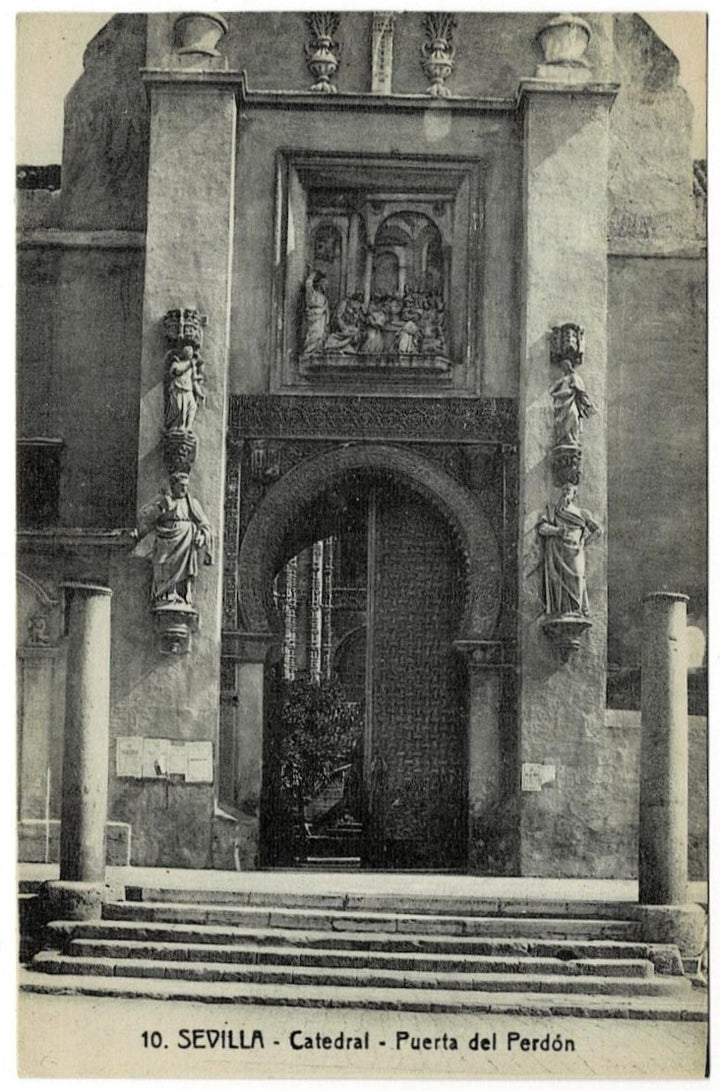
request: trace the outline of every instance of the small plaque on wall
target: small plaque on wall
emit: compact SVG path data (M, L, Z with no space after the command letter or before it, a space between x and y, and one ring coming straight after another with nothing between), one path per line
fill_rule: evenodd
M187 756L187 764L186 781L190 783L213 783L213 756L212 743L208 741L194 741L185 744Z
M542 790L543 786L553 783L556 778L556 769L554 765L550 765L533 763L522 763L522 791L530 792Z
M138 779L142 777L143 738L138 736L118 737L116 741L116 777L128 777Z

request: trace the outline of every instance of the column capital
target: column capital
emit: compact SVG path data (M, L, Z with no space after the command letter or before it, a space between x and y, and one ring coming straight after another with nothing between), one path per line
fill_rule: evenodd
M95 584L82 582L68 581L60 585L61 590L84 593L88 595L102 595L112 597L112 590L106 586Z
M658 591L647 594L643 599L643 603L647 603L651 604L655 602L683 602L688 603L690 600L688 595L679 592L665 591Z

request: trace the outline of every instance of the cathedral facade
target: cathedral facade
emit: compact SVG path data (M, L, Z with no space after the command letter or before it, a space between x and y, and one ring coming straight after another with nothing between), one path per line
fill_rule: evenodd
M705 242L700 218L705 175L690 155L691 113L673 54L637 14L554 17L535 13L347 13L117 14L87 46L83 74L67 97L62 175L20 170L18 309L18 638L20 859L58 859L69 610L79 585L111 590L107 858L112 863L191 868L340 867L498 875L632 877L637 867L641 599L664 588L689 595L691 752L690 874L701 879L705 866Z

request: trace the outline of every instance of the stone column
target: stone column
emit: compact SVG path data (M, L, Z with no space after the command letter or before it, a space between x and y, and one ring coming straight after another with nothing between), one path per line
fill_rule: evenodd
M676 944L686 962L701 959L706 939L706 915L701 906L688 903L688 723L687 700L687 596L678 593L660 592L648 596L645 601L641 686L642 696L642 733L640 779L639 849L639 906L637 911L644 941Z
M688 597L681 594L660 592L648 596L644 603L644 626L641 682L642 700L642 735L640 777L639 868L639 899L641 903L656 905L684 904L687 900L688 768L688 737L686 619Z
M541 876L615 875L614 842L621 843L623 825L612 797L612 756L605 726L607 592L604 538L587 548L587 584L592 628L570 661L562 663L541 626L544 609L543 554L537 527L547 505L558 499L552 478L550 453L554 442L552 402L548 390L559 376L550 363L550 332L555 326L572 321L584 328L586 348L581 377L599 413L585 424L583 436L583 474L576 503L590 511L601 526L606 524L607 496L606 408L607 184L610 111L617 87L588 83L579 89L562 83L530 78L520 85L519 103L523 124L524 156L523 189L524 223L521 317L519 494L520 545L518 610L521 675L519 696L520 762L555 766L556 778L539 791L520 794L520 873ZM602 871L598 871L598 839L603 841ZM520 793L521 773L517 769L517 789Z
M72 919L92 918L100 915L105 879L106 829L108 790L110 671L110 589L83 583L65 583L68 635L66 702L63 762L60 852L60 882L47 884L46 893L55 912Z

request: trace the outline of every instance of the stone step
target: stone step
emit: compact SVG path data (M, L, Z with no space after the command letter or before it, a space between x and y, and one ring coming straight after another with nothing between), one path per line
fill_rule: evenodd
M195 903L182 904L158 902L110 902L103 907L103 917L108 920L136 920L183 923L307 929L343 932L381 932L413 934L430 934L571 939L639 940L637 923L629 920L528 917L473 916L469 917L423 914L413 915L373 912L359 913L336 909L286 908L276 904L265 907Z
M706 999L697 989L689 995L683 991L682 996L580 996L557 993L532 994L435 989L376 989L350 990L341 987L250 983L206 982L69 975L54 975L21 969L19 979L20 991L47 994L162 1000L181 1000L197 1003L218 1003L315 1008L462 1013L480 1013L538 1016L569 1016L573 1017L703 1021L707 1020Z
M650 977L654 973L652 962L640 959L597 959L565 961L557 958L501 957L400 953L389 951L353 951L295 948L253 944L217 945L181 943L152 943L115 939L72 939L64 952L69 957L79 957L146 960L282 966L408 970L462 974L480 973L620 977Z
M634 996L641 995L679 995L692 989L687 978L671 977L623 978L564 976L536 974L471 973L460 976L450 973L357 968L339 969L326 967L241 966L235 964L179 962L105 957L95 958L61 954L57 952L41 952L33 962L33 968L56 974L91 975L110 977L156 977L203 981L249 982L290 985L320 985L364 990L368 988L395 989L413 988L495 992L548 992Z
M48 930L53 946L63 948L70 939L127 940L138 942L224 946L250 943L260 948L267 945L283 948L339 950L351 952L387 952L511 958L528 957L566 960L648 960L654 964L656 972L667 974L683 974L683 964L674 945L633 943L605 940L530 939L523 937L488 937L405 934L382 932L339 932L273 928L268 929L199 924L190 925L136 920L104 921L50 922Z
M637 904L629 901L528 899L524 898L486 898L464 895L442 895L422 893L389 893L377 894L300 891L277 892L222 889L159 888L136 886L126 886L126 901L159 903L275 907L281 903L285 908L334 909L356 912L381 912L461 916L568 917L596 919L631 920L637 916Z

